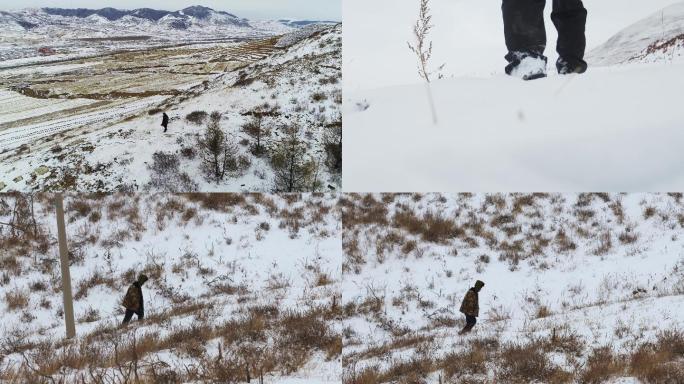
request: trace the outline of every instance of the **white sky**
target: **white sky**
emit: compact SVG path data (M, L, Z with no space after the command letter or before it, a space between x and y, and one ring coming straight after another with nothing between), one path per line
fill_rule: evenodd
M84 8L97 9L105 7L112 7L120 9L150 8L175 11L193 5L201 5L235 14L240 17L252 19L277 19L281 18L300 19L311 19L341 21L342 5L340 0L192 0L95 0L2 0L1 9L13 9L47 7L76 8Z

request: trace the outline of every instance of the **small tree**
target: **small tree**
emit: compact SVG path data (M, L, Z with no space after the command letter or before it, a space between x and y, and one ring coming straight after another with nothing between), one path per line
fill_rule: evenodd
M264 152L264 148L262 144L263 139L268 135L269 131L262 125L263 119L263 113L260 111L253 111L252 117L247 123L243 125L243 131L249 135L255 142L252 148L252 153L256 156L261 156Z
M444 64L439 67L436 72L429 70L429 62L432 56L432 51L433 45L428 36L430 31L433 27L432 23L432 17L430 13L429 0L420 0L419 16L413 28L413 32L415 40L413 44L409 42L407 43L410 50L417 56L418 62L418 73L421 78L425 80L434 124L438 123L430 86L431 76L443 69Z
M274 183L274 192L299 192L312 189L311 181L315 171L315 163L307 158L307 149L305 143L299 138L299 128L292 126L285 128L286 136L278 142L271 158L271 164L275 172Z
M237 163L236 156L238 151L237 147L227 136L220 127L221 114L214 111L211 115L205 131L202 136L198 139L198 144L201 150L203 165L208 176L213 179L218 183L224 178L227 172L237 168Z
M171 193L186 192L193 192L197 190L198 186L187 173L181 171L180 160L177 154L158 151L152 155L152 164L148 165L150 172L150 182L142 187L144 191L148 191L152 190L158 192Z
M341 118L330 123L326 126L326 130L324 136L324 145L327 156L327 164L330 169L335 172L340 173L342 172L342 121Z

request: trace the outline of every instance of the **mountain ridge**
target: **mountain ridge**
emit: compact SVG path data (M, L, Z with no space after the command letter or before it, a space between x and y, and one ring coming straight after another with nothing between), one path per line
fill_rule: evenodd
M0 11L0 23L25 31L29 31L43 25L59 25L63 20L53 20L52 17L73 19L84 21L94 16L98 16L112 23L121 22L129 18L134 18L154 23L167 25L170 29L184 30L196 25L202 25L209 24L221 26L234 26L240 28L255 28L254 24L249 19L240 17L232 13L200 5L195 5L172 11L145 7L132 9L122 9L107 7L97 9L93 8L70 8L52 7L30 8L8 11ZM274 21L286 27L298 28L317 23L330 24L336 22L325 20L297 20L281 18Z

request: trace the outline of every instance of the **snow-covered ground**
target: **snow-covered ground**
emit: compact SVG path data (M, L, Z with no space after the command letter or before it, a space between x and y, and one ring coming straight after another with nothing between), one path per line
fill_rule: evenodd
M176 372L164 382L220 382L220 377L212 377L207 364L226 358L224 380L229 380L230 362L240 360L242 381L242 358L250 365L250 374L257 379L262 368L266 383L338 383L341 371L338 323L333 321L340 298L341 226L335 195L232 195L67 195L65 201L77 339L65 342L55 211L51 195L0 195L0 241L2 245L0 276L0 304L1 318L0 381L10 380L16 371L22 372L25 382L44 382L31 367L59 382L70 382L78 376L104 370L110 379L117 377L116 366L110 359L113 339L105 335L118 335L122 354L134 333L138 337L140 374L148 381L151 367L157 366L157 374ZM151 278L143 287L146 321L133 321L127 329L118 326L123 316L120 301L129 286L142 271ZM296 314L312 316L300 325L308 328L297 338ZM306 344L307 333L316 331L322 347ZM29 206L34 210L37 230L33 229ZM56 345L54 353L40 354ZM248 357L246 350L263 356ZM287 358L278 357L279 353L292 355ZM91 360L99 352L101 360ZM74 350L81 363L74 361Z
M571 373L563 382L581 382L589 370L587 360L593 349L608 346L618 356L628 356L666 330L684 329L684 201L681 194L530 194L454 195L450 194L384 195L345 195L343 204L345 264L342 291L346 310L343 357L347 379L362 377L364 370L387 373L382 382L409 377L410 371L418 372L418 382L437 383L440 377L447 382L519 382L506 377L509 368L494 353L482 362L483 372L462 371L449 378L447 356L473 350L487 340L501 346L532 344L547 337L576 341L578 349L546 352L550 367L556 366ZM464 295L478 278L486 283L480 294L480 319L472 335L456 335L465 322L458 310ZM635 371L617 370L598 382L635 375ZM524 382L545 381L541 367ZM397 368L411 361L418 363L408 372ZM521 362L527 356L517 355Z
M554 73L556 31L548 18L550 3L546 9L550 77L527 84L504 75L505 53L500 2L432 0L433 69L445 62L444 79L432 81L432 90L438 123L433 125L426 88L417 75L415 58L405 45L412 40L411 28L418 15L418 2L366 2L351 0L344 3L344 17L349 23L344 30L344 118L346 147L344 189L350 191L436 191L453 190L484 191L575 191L579 190L630 191L678 190L684 188L684 176L677 165L683 161L678 147L684 115L678 105L684 70L681 54L682 38L677 39L684 24L683 4L669 0L631 2L611 1L584 1L589 13L587 29L589 71L585 75L561 77Z
M315 165L315 181L319 190L340 189L342 175L331 167L325 147L330 127L341 121L341 25L328 25L315 32L242 43L220 43L151 51L140 54L150 62L138 62L139 56L116 56L99 65L92 63L35 67L32 76L41 76L62 69L61 82L55 84L49 79L38 78L28 89L48 99L19 94L14 91L3 92L2 99L10 108L0 112L0 148L4 149L1 167L0 191L48 190L64 188L87 192L142 189L168 191L269 191L273 189L271 155L283 133L283 124L293 124L300 129L300 139L306 146L306 160ZM241 168L219 183L208 179L201 171L201 157L197 152L197 136L205 130L206 123L194 124L185 118L194 111L222 113L221 127L238 147ZM180 168L192 182L181 185L150 186L152 154L163 151L182 160ZM270 131L261 138L265 153L257 157L252 154L253 141L242 128L256 108L271 110L271 115L263 118L262 125ZM24 90L22 69L5 70L2 74L17 89ZM161 109L171 117L168 134L161 133ZM108 75L116 70L117 76Z

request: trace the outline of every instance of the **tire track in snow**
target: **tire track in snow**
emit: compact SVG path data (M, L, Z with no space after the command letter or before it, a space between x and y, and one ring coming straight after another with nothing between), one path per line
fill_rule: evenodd
M103 110L91 112L43 123L33 124L21 127L9 129L7 131L0 133L0 151L5 151L17 148L24 144L37 141L42 138L54 135L59 133L88 125L95 125L108 122L114 122L147 108L164 100L164 96L154 96L134 102Z

